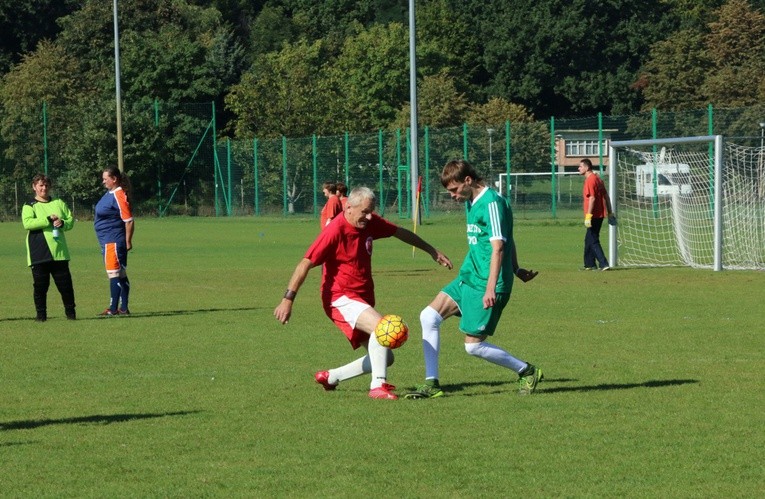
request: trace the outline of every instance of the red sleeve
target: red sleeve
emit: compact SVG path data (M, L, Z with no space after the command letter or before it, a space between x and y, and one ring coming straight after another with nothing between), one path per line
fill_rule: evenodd
M590 179L594 176L591 176L586 179L585 178L584 187L584 197L587 198L595 195L595 191L593 188L594 181Z
M340 200L337 196L331 196L328 205L328 211L327 215L330 220L343 211L342 204Z
M323 264L327 259L329 255L335 255L337 242L339 237L339 233L336 226L333 226L327 225L317 237L305 253L304 257L308 259L316 266Z
M391 237L396 233L398 226L388 221L375 213L373 213L369 226L372 233L372 238L377 239Z

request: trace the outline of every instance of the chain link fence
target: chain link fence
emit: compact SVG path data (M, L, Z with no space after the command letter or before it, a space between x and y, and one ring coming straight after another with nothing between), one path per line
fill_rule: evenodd
M125 170L131 177L133 206L138 216L200 216L285 215L318 216L325 201L321 189L324 181L343 181L351 188L364 184L379 195L379 211L390 217L412 218L411 135L408 129L364 134L245 140L220 139L229 129L217 121L214 103L170 105L156 101L137 104L125 111ZM439 181L440 168L451 158L466 158L482 172L486 181L511 199L516 213L533 212L556 217L559 210L581 210L581 180L570 165L585 156L604 166L608 141L720 134L739 144L762 147L765 130L765 106L733 109L712 108L672 113L655 111L624 116L609 116L516 123L434 129L427 127L418 131L418 171L422 179L422 215L455 208ZM114 141L115 131L97 128L98 120L72 124L58 106L42 104L14 123L4 125L0 135L0 219L18 219L22 204L33 195L29 183L34 174L42 171L53 178L55 195L64 199L79 218L88 218L103 190L100 185L100 169L115 162L109 158L87 157L87 151L103 149L95 146ZM106 116L113 110L93 109L92 116ZM582 151L572 146L580 143L586 146Z

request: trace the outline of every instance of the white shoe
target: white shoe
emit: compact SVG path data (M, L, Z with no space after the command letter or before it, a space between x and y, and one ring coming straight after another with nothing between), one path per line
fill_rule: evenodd
M611 269L611 267L610 266L606 266L606 267L601 268L601 271L607 271Z

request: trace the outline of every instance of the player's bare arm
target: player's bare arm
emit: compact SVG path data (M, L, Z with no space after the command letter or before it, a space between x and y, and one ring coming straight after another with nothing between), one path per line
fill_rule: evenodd
M524 282L527 282L533 279L537 276L539 272L534 270L521 268L518 263L516 247L513 239L512 244L512 264L513 270L515 275Z
M427 253L440 265L452 270L453 266L452 263L448 257L444 254L425 241L419 236L413 232L402 227L398 227L394 237Z
M298 264L294 271L284 295L280 303L274 311L274 315L278 321L285 325L288 322L291 314L293 303L298 291L305 280L310 270L314 265L309 259L303 258Z
M490 262L489 274L485 292L483 299L484 310L494 306L496 302L496 287L498 280L504 254L504 243L501 239L491 240L492 252Z
M616 220L616 216L613 212L611 201L607 191L606 192L605 187L603 191L604 199L606 204L608 223L611 225L616 225L617 221Z
M126 222L125 221L126 237L126 247L128 251L132 250L132 238L134 231L134 221L130 220L132 221Z

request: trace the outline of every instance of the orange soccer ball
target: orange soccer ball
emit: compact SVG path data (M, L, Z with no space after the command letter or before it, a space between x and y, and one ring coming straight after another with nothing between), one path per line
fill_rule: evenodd
M375 329L375 336L379 344L385 347L393 349L398 348L404 344L408 338L408 327L400 316L393 314L388 314L381 318Z

